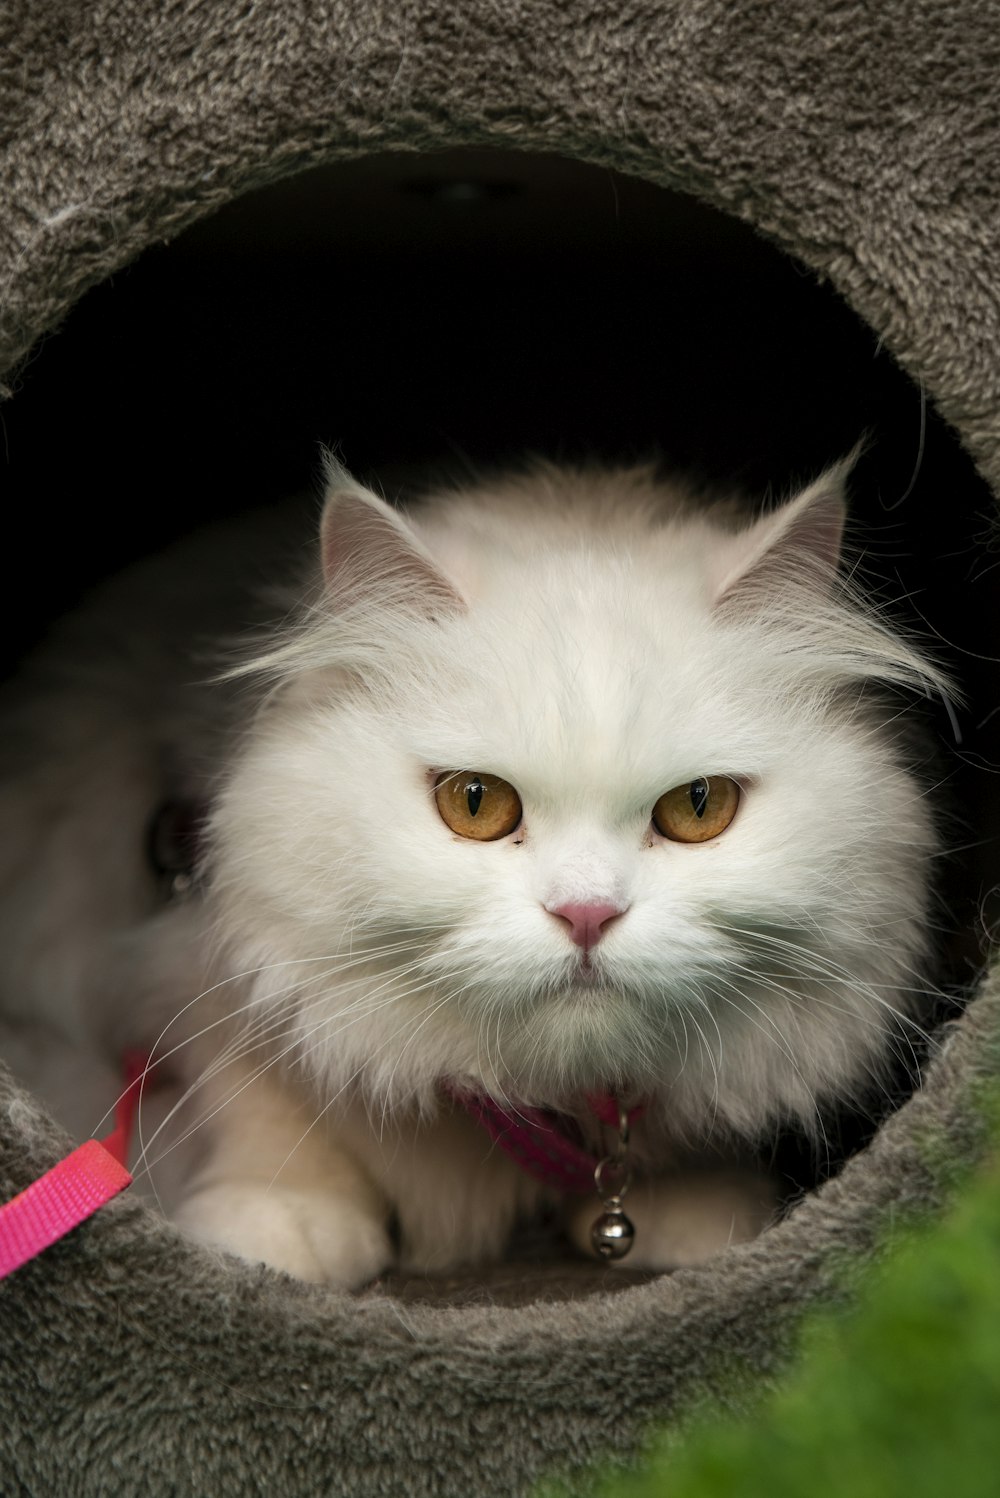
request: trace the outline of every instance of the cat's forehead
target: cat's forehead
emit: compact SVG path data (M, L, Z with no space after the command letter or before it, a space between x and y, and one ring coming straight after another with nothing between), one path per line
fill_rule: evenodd
M689 581L697 574L699 553L708 553L728 527L723 504L716 508L714 521L693 508L685 491L675 486L654 483L649 471L641 468L617 473L548 471L544 468L496 487L453 495L417 511L415 525L446 572L454 577L473 600L485 597L517 575L526 572L552 588L596 562L598 570L620 564L641 565L655 558L657 565Z
M581 565L543 583L531 569L453 621L437 642L436 659L410 715L417 752L438 768L468 767L496 772L553 797L629 783L654 789L665 775L732 769L732 756L746 760L759 730L758 718L744 704L752 663L735 659L730 643L714 624L706 596L689 577L673 587L632 570L614 579L606 568Z
M782 647L783 628L767 624L767 610L719 608L734 557L733 516L695 509L639 472L603 478L555 475L548 494L524 485L495 498L472 493L426 513L416 529L463 607L441 613L437 600L414 632L398 636L397 695L391 708L409 751L431 768L488 770L555 799L629 786L642 795L700 773L754 773L794 717L798 652Z

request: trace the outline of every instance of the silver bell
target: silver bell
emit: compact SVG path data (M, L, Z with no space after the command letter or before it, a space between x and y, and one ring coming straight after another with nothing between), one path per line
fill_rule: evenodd
M591 1229L591 1240L595 1255L604 1260L616 1260L624 1258L632 1248L635 1235L634 1225L619 1205L613 1199L606 1204L606 1209L595 1221Z

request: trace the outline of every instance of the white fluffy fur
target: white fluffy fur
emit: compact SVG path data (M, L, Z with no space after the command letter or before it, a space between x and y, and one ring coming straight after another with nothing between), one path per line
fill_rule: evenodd
M429 498L404 520L331 463L321 545L290 620L258 637L251 659L211 686L184 653L191 622L158 603L185 576L215 617L185 598L199 635L261 622L214 586L226 537L212 541L214 561L161 562L95 605L31 669L8 714L8 771L0 802L5 887L0 913L5 1013L45 1024L103 1062L127 1042L172 1051L180 1098L173 1137L203 1120L172 1191L177 1219L203 1237L304 1276L350 1287L393 1260L430 1268L493 1255L541 1192L440 1098L443 1077L519 1102L580 1113L585 1091L609 1088L648 1103L636 1143L648 1176L635 1263L683 1263L758 1231L771 1205L767 1189L748 1175L701 1177L678 1164L718 1140L755 1140L782 1119L814 1120L821 1102L856 1095L878 1077L890 1047L917 1021L928 953L928 865L937 843L928 806L897 737L902 689L942 688L938 673L835 581L845 469L834 469L778 513L742 526L729 506L706 509L647 471L533 469L525 475ZM180 791L213 801L205 893L162 909L143 862L142 829L160 798ZM434 775L459 768L493 772L517 787L525 817L511 836L485 844L452 835L435 809ZM658 796L700 775L730 775L744 790L733 825L706 844L672 844L650 826ZM550 909L564 900L609 901L624 909L581 971L579 950Z

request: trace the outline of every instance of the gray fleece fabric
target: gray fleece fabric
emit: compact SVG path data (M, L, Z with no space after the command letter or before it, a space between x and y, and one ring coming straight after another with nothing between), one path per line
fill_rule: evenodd
M293 171L377 151L479 144L562 153L692 193L753 225L834 285L926 392L995 491L1000 480L1000 340L996 229L1000 204L1000 41L990 0L622 0L599 7L582 0L224 0L3 0L0 9L0 383L15 401L19 364L87 289L237 195ZM842 1173L762 1239L705 1267L652 1280L586 1281L584 1297L532 1270L512 1297L458 1285L434 1298L377 1288L357 1298L331 1294L199 1251L126 1196L0 1286L0 1492L38 1494L521 1494L544 1472L635 1452L645 1430L706 1390L738 1395L740 1381L767 1378L784 1363L801 1309L842 1292L846 1265L873 1252L890 1216L940 1204L943 1163L973 1160L981 1147L976 1086L999 1069L1000 985L994 972L946 1038L919 1092ZM70 1144L5 1072L0 1077L0 1199L5 1200L58 1159Z

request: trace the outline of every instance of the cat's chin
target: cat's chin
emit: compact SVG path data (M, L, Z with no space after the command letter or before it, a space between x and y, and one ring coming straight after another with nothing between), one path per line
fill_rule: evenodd
M617 975L613 974L608 965L602 958L602 954L593 955L581 952L578 957L568 962L559 977L552 985L552 991L560 997L578 995L589 997L594 994L620 993L626 985L620 968Z
M584 957L577 965L568 977L566 983L566 991L571 994L578 991L583 995L588 995L598 991L607 991L608 985L606 977L591 962L588 958Z

